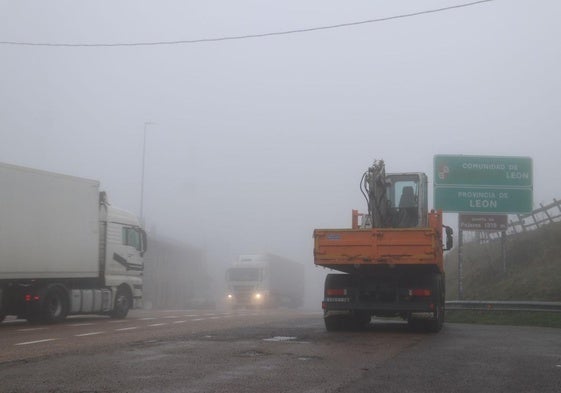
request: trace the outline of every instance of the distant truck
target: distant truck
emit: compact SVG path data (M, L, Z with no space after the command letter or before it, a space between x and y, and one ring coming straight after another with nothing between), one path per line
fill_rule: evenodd
M300 307L303 303L304 293L304 265L272 254L257 254L255 255L241 255L236 263L226 271L226 282L228 291L227 298L228 304L233 307L273 307L284 306L294 308Z
M0 322L8 315L14 315L32 322L58 322L70 314L105 314L115 318L125 318L130 308L142 306L143 255L146 250L146 234L133 214L109 206L105 192L100 192L97 181L0 163Z

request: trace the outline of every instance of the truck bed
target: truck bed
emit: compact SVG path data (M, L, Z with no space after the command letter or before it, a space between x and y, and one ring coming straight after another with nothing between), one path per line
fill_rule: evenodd
M316 265L336 270L347 272L355 267L385 265L433 265L442 273L443 269L442 250L442 233L441 214L432 212L433 216L429 220L431 226L424 228L383 228L361 229L314 229L314 261Z

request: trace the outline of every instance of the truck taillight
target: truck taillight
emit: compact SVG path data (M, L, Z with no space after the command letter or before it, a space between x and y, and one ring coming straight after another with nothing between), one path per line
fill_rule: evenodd
M423 297L427 297L431 296L431 290L429 289L412 289L410 290L409 291L409 295L412 296Z
M327 289L326 291L326 295L329 296L346 296L347 294L347 290L345 289Z
M27 302L35 301L39 301L40 297L37 295L33 296L32 294L25 294L24 299Z

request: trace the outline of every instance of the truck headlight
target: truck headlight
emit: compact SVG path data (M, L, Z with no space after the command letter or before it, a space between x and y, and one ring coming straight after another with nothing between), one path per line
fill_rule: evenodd
M229 299L233 299L233 295L232 294L228 294L227 297Z
M258 300L262 298L262 295L259 293L255 293L254 296L254 298Z

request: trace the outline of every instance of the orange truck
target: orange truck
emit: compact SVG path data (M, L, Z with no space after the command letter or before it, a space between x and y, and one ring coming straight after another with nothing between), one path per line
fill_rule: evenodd
M442 327L444 319L445 297L445 286L443 262L443 251L452 248L452 229L442 224L442 211L428 211L427 190L427 176L423 173L386 174L384 161L377 161L362 175L361 190L367 201L368 213L360 214L353 209L351 229L315 229L313 234L314 240L314 261L316 265L342 272L327 275L324 288L324 299L322 303L325 326L328 331L352 329L366 326L373 316L391 317L399 316L408 321L409 326L437 333ZM446 244L442 244L444 235Z

